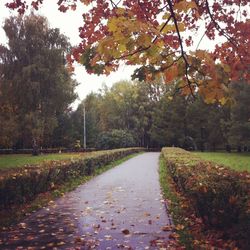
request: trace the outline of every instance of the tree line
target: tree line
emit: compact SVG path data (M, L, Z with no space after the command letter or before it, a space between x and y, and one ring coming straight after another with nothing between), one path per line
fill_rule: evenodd
M201 97L184 96L177 94L173 96L169 94L169 86L163 83L148 83L135 81L133 82L122 81L115 84L110 88L104 87L97 93L92 93L88 95L82 103L78 106L77 110L64 116L64 126L61 131L61 140L57 141L58 145L66 144L77 139L83 140L83 107L85 104L86 115L87 147L104 148L110 148L126 146L158 147L167 146L175 146L196 150L206 150L229 149L247 150L250 146L250 85L244 82L236 83L230 85L230 91L231 101L226 105L221 105L217 103L210 104L206 104ZM63 138L62 135L69 135Z

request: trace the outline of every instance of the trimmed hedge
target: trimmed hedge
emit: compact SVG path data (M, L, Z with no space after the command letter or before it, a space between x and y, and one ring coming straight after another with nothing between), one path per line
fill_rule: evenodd
M85 148L87 149L81 148L77 149L71 148L45 148L43 149L39 149L39 151L40 153L49 154L61 152L62 153L79 152L92 152L98 150L94 148ZM33 153L33 149L0 149L0 155L5 154L31 154Z
M162 151L167 167L179 193L190 201L190 203L196 213L196 216L201 218L206 227L213 230L221 230L231 232L249 243L250 221L250 174L247 172L238 172L222 166L203 160L189 152L179 148L163 148Z
M25 166L25 167L1 173L0 180L0 209L7 209L13 205L22 204L35 198L40 193L48 191L52 189L56 186L68 181L73 178L86 175L90 175L98 168L119 159L131 154L143 151L143 148L128 148L126 149L120 149L104 151L94 152L84 155L80 158L62 161L51 161L39 165Z

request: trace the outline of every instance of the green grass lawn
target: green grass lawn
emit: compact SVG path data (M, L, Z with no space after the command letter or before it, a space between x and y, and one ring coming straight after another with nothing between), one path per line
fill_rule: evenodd
M27 164L36 164L40 163L44 161L58 160L62 160L80 157L82 154L78 153L64 153L60 154L56 153L58 154L46 154L37 156L27 155L14 154L12 155L0 155L0 170L6 170L12 168L21 167Z
M250 171L250 153L232 153L210 152L196 152L195 155L197 155L203 159L207 160L220 164L227 166L231 168L239 171L243 171L245 170Z

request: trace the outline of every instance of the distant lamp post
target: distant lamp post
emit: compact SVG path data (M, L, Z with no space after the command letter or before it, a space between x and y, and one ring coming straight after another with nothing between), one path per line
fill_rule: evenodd
M84 150L86 150L86 116L85 103L83 103L83 113L84 125L84 129L83 144Z
M205 133L205 127L202 126L201 129L200 133L201 131L201 150L203 153L204 149L204 142L205 136L204 131Z

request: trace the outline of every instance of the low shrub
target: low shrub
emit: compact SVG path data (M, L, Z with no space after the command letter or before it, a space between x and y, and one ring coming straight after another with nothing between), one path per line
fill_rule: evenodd
M214 230L219 230L224 232L224 236L245 242L244 245L249 244L250 220L250 174L247 172L237 172L226 167L222 166L203 160L189 152L178 148L164 148L162 151L167 167L179 193L190 201L190 203L194 210L197 217L201 218L206 228Z
M84 153L82 158L77 158L69 160L59 161L51 161L38 165L26 166L22 168L3 172L1 172L0 181L0 209L7 209L13 205L16 205L24 203L33 199L40 193L48 191L65 182L76 177L93 174L96 169L109 163L124 157L130 154L139 152L143 150L142 148L128 148L126 149L121 149L105 151L93 152L85 155Z

